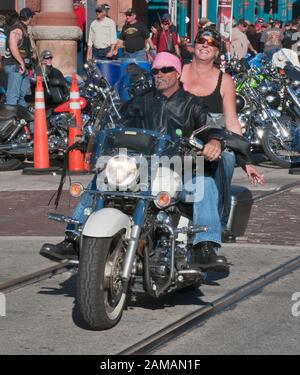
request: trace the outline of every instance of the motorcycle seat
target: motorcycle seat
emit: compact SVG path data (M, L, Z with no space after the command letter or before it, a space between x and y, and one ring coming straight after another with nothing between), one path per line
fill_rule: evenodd
M15 106L5 104L1 104L3 105L0 105L0 120L6 120L14 118L12 117L17 117L21 119L23 119L28 122L32 122L34 119L34 114L31 112L26 108L22 106L17 105Z

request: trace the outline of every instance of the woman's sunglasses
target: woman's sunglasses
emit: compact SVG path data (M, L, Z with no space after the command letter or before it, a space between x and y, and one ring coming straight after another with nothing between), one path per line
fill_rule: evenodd
M209 38L199 37L195 39L195 43L199 44L203 44L207 43L208 46L213 47L219 48L219 44L215 39L211 38Z
M176 71L175 67L163 67L159 69L157 68L153 68L151 71L152 75L156 75L160 72L162 72L164 74Z

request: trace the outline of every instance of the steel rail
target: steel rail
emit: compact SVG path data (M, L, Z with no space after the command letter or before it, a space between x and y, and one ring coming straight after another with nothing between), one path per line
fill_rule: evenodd
M148 337L122 351L117 355L127 355L148 354L159 348L170 341L176 339L181 333L186 333L196 326L198 326L203 323L209 318L236 304L242 300L263 288L269 284L284 276L300 267L300 256L299 256L291 260L258 277L251 281L231 291L220 298L195 311L172 323Z
M0 284L0 293L8 293L13 291L35 283L65 272L74 267L74 264L68 261L64 261L56 265L19 277Z

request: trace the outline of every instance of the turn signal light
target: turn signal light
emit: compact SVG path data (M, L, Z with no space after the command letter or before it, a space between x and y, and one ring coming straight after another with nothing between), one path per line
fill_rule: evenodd
M160 192L156 197L154 202L158 208L164 208L170 205L171 201L171 197L169 193L162 191L164 192Z
M73 182L75 183L71 183L69 190L70 195L75 198L79 198L83 193L84 192L84 188L82 184L77 182Z

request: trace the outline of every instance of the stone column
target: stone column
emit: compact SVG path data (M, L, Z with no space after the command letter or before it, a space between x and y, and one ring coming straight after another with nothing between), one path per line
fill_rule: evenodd
M54 56L53 65L62 71L64 75L74 73L77 69L77 41L81 38L82 33L79 27L77 26L76 17L73 11L73 0L41 0L41 13L36 16L35 25L32 29L32 33L37 45L38 53L46 49L51 50Z

